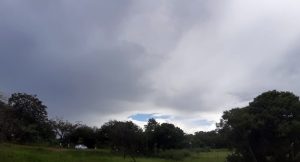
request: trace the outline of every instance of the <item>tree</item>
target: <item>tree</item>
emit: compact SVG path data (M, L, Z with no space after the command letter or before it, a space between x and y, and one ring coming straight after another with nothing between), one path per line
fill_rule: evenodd
M184 137L183 146L181 147L186 148L190 149L194 147L194 135L192 134L185 134Z
M219 132L215 130L211 131L205 132L202 131L196 132L195 133L193 137L193 146L195 147L199 147L216 148L223 148L227 147L227 143L225 138Z
M13 137L14 127L14 117L11 108L3 102L0 106L0 141L11 141Z
M244 108L237 108L224 112L220 124L222 132L227 134L227 136L232 146L235 150L234 154L227 159L231 162L235 161L256 162L278 162L282 161L289 162L294 162L299 161L300 153L300 105L299 98L290 92L269 91L262 94L257 97Z
M183 146L184 138L184 132L179 127L175 127L173 124L167 123L163 123L156 129L155 136L156 136L155 139L157 139L157 147L164 150L171 149L175 149L180 148Z
M25 93L15 93L9 98L8 103L16 112L19 119L29 123L43 123L48 121L47 113L46 109L47 107L38 99L36 95L29 95Z
M6 105L6 99L2 93L0 91L0 108Z
M155 121L155 119L149 119L147 125L145 125L145 133L147 141L148 151L150 151L150 153L154 153L159 151L161 148L162 150L173 149L181 148L185 145L185 138L183 130L182 130L178 127L176 127L172 124L168 123L164 123L160 124Z
M6 105L5 104L2 99L2 96L0 96L0 108L2 108Z
M101 126L101 128L96 130L96 143L97 147L111 147L112 143L111 145L110 137L109 136L111 132L110 132L113 127L113 122L111 121L109 122L108 122Z
M25 93L16 93L12 94L8 101L8 106L12 108L13 115L15 120L14 121L14 131L13 135L15 139L20 142L31 142L45 140L49 140L54 138L54 134L52 130L51 125L48 120L46 108L47 108L37 97L36 95L29 95Z
M150 120L149 118L147 125L145 125L145 132L147 143L148 152L153 153L155 153L157 148L157 146L158 142L157 144L158 138L157 140L157 135L156 135L158 127L160 126L159 123L157 123L155 119L151 118Z
M87 146L89 148L95 148L96 144L96 136L95 131L96 129L90 127L85 125L80 125L80 126L76 128L70 133L68 138L69 138L71 143L76 144L83 144Z
M109 122L104 124L101 128L103 131L107 131L104 133L106 134L111 146L112 150L119 152L123 152L124 158L128 155L132 158L133 161L135 161L135 155L143 152L144 145L143 141L143 132L141 128L140 128L132 122L130 121L123 122L119 121L111 121Z
M73 124L69 122L59 118L54 118L56 119L51 120L52 128L53 128L56 135L60 143L60 145L65 147L70 145L70 138L69 138L71 133L75 131L76 128L80 126L80 124L78 123Z

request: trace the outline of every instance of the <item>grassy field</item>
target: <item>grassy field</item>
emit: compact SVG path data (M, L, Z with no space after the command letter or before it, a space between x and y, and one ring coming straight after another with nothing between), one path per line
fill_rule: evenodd
M0 161L3 162L129 162L132 160L128 158L124 160L122 156L116 155L111 153L107 150L84 150L84 151L61 149L41 147L24 146L7 144L0 144ZM190 153L192 155L180 161L187 162L224 162L226 157L229 152L225 150L213 150L215 151L208 152ZM136 158L137 162L172 162L172 160L156 158L140 157Z

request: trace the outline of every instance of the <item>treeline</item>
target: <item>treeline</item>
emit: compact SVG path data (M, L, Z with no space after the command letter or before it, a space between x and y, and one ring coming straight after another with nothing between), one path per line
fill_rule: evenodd
M245 107L232 109L224 112L220 121L217 125L217 129L209 132L197 132L193 134L187 134L181 129L170 123L159 123L154 119L150 119L143 129L130 121L110 121L104 124L100 128L94 127L90 127L80 123L73 123L60 119L48 119L46 107L36 96L20 93L13 94L6 102L0 102L0 141L29 144L36 143L42 143L55 145L61 147L72 148L77 144L83 144L90 148L109 148L113 151L134 157L136 155L154 155L165 150L188 148L231 148L233 153L226 158L228 162L300 162L300 102L299 97L290 92L281 92L273 90L263 93L257 97Z
M66 148L74 148L75 145L79 144L83 144L90 148L110 148L112 151L125 153L123 155L146 154L155 154L163 150L189 148L223 148L228 146L223 136L218 133L218 131L202 132L197 132L194 134L187 134L181 129L170 123L159 123L154 120L156 119L150 119L143 129L130 121L118 121L114 120L103 124L100 128L92 127L79 123L72 123L60 118L49 119L46 111L47 107L36 96L23 93L16 93L11 95L7 102L0 102L0 140L6 142L11 142L25 144L32 144L36 143L41 144L48 144L55 145Z

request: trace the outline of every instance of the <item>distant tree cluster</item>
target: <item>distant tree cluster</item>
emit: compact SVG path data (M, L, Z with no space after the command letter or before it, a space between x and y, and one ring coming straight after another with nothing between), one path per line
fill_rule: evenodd
M205 132L198 132L193 135L191 134L185 134L183 130L170 123L159 123L154 119L150 119L143 129L130 121L118 121L114 120L103 124L100 128L92 127L79 123L72 123L60 118L49 119L47 113L47 107L38 99L36 95L31 95L24 93L15 93L5 102L0 99L0 141L8 142L12 142L24 144L39 143L56 145L60 147L71 148L78 144L83 144L90 148L110 148L112 151L122 153L124 157L129 156L134 159L135 155L141 154L144 155L154 155L161 151L172 149L207 147L213 148L226 147L222 136L217 131Z
M143 129L130 121L118 121L114 120L103 124L100 128L92 127L79 123L72 123L59 118L49 119L47 113L47 107L38 99L36 95L31 95L24 93L17 93L13 94L5 101L0 98L0 141L27 144L37 143L40 144L50 144L65 148L73 148L78 144L83 144L90 148L110 148L113 152L122 153L126 157L130 157L135 161L134 157L137 155L154 155L166 150L187 148L191 149L196 148L232 148L233 154L227 157L228 162L300 162L300 104L299 97L289 92L268 91L258 96L247 106L240 108L235 108L224 112L221 120L217 125L217 129L212 131L206 132L200 131L193 134L187 134L181 129L170 123L159 123L154 119L150 119Z
M204 131L195 132L192 138L193 147L196 148L227 148L229 144L227 140L224 135L224 134L219 133L217 130L213 130L213 131L204 132Z

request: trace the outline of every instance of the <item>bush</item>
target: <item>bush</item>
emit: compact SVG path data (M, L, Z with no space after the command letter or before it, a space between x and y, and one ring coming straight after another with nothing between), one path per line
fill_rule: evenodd
M204 147L202 148L196 148L192 149L192 151L197 153L204 152L209 152L212 150L208 147Z
M298 162L299 160L300 162L300 152L298 153L297 153L294 160Z
M161 158L175 160L177 161L182 160L192 155L190 153L188 150L167 150L165 151L164 151L158 154L160 155L157 155Z
M233 153L235 154L232 154L228 156L226 161L229 162L245 162L245 159L239 154Z

